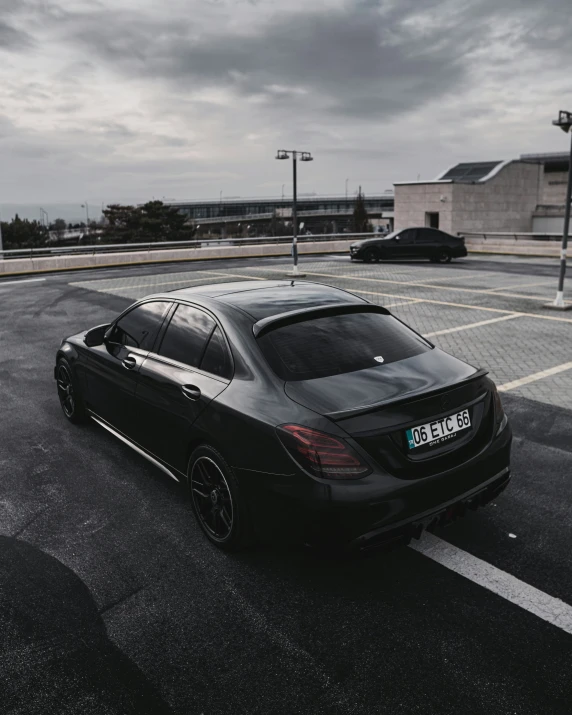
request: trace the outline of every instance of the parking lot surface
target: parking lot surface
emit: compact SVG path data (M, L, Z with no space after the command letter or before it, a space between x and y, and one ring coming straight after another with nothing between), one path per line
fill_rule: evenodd
M195 714L450 714L571 713L572 695L572 312L553 312L541 307L554 297L558 267L553 259L470 258L447 265L420 263L353 264L343 255L302 261L305 279L339 286L385 306L440 347L473 364L487 368L499 386L514 430L513 483L494 503L407 548L366 558L324 559L302 549L259 548L236 556L219 552L204 539L182 492L166 476L96 425L74 428L61 414L53 378L54 355L62 337L110 320L134 300L150 293L221 281L283 277L289 262L281 260L208 262L54 274L39 278L0 281L0 401L0 713Z

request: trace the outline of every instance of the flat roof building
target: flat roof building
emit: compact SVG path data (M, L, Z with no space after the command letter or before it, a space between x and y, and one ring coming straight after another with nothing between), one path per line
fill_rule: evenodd
M409 226L433 226L453 234L477 232L561 233L563 228L566 188L569 169L569 154L525 154L516 160L460 163L444 171L433 181L400 182L395 184L395 228L400 229Z

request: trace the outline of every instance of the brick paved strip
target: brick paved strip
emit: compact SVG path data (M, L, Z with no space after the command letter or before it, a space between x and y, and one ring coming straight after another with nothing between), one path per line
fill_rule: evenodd
M469 304L450 302L426 298L417 299L417 303L426 303L484 311L506 314L517 315L521 317L528 317L538 319L560 322L572 323L572 319L535 313L509 311L501 309ZM397 298L405 297L398 294L363 290L352 288L351 292L356 293L370 295L376 295L384 297Z
M468 324L436 331L429 333L424 333L425 337L432 337L479 327L490 324L522 317L522 315L518 313L514 313L508 315Z
M572 362L568 362L554 367L504 384L498 387L498 390L505 392L522 386L559 373L572 369Z

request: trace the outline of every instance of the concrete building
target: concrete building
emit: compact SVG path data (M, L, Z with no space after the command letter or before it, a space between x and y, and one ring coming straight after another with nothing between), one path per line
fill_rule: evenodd
M561 233L563 227L566 187L569 169L569 158L567 154L527 154L515 160L468 163L459 164L444 172L433 181L401 182L395 184L395 229L401 229L410 226L428 226L437 227L452 234L477 232L484 233L504 232L525 233Z

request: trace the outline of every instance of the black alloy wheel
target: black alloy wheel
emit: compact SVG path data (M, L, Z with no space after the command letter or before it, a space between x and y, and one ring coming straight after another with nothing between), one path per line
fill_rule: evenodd
M252 540L246 512L241 502L238 484L230 468L220 454L212 448L205 445L194 451L189 462L188 479L193 510L201 528L209 539L221 548L230 551L235 551L248 545Z
M365 263L370 263L374 262L378 260L378 254L376 250L372 248L368 248L364 253L363 259Z
M63 412L67 419L74 423L78 423L85 420L85 413L82 400L79 391L76 387L72 375L71 368L66 360L60 360L57 365L56 375L58 395Z
M451 262L452 257L450 253L447 249L442 249L438 252L437 257L437 261L440 263L447 263Z

